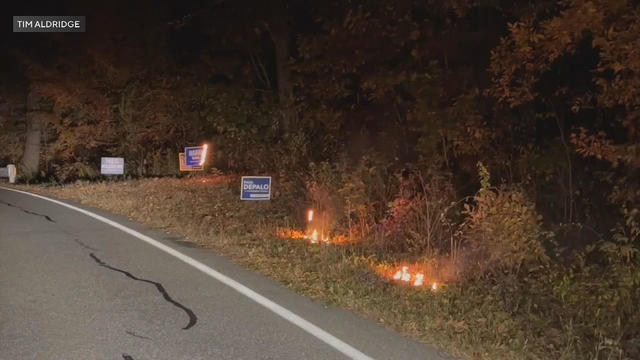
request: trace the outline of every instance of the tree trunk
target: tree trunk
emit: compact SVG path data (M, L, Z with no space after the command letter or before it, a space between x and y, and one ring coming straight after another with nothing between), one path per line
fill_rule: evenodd
M285 131L289 131L295 118L295 113L293 107L293 87L291 81L291 72L288 65L290 56L290 35L291 30L288 21L286 1L282 0L276 2L277 6L272 6L272 15L270 25L270 30L271 38L274 44L275 52L275 63L279 101L284 113L284 118L283 127Z
M41 119L41 110L39 104L39 99L34 93L30 92L27 99L27 111L26 116L27 124L27 128L25 149L22 160L23 170L27 178L32 178L38 176L39 170L41 147L42 124Z

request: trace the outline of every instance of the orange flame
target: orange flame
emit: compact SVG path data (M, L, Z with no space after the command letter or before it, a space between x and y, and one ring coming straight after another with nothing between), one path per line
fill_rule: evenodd
M413 285L417 287L423 285L424 275L425 274L419 273L417 275L416 273L415 279Z
M302 239L306 238L306 236L302 231L298 231L294 230L280 228L277 232L277 236L281 238L296 239Z
M408 264L397 267L386 263L381 263L374 266L375 271L379 276L399 283L405 283L414 287L418 288L427 286L429 288L433 291L440 290L441 284L437 282L433 278L429 279L433 275L425 264Z
M313 210L309 210L308 213L308 222L311 222L313 219L314 212Z
M402 269L402 273L401 280L405 282L409 282L411 278L411 275L409 271L408 270L408 266L403 266Z
M397 271L393 277L394 280L400 280L402 276L402 271Z
M205 162L207 153L208 145L206 144L204 144L203 147L200 161L199 165L202 166Z

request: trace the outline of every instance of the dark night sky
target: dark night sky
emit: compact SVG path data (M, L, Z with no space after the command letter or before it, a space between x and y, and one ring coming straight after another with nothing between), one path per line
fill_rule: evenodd
M106 2L68 1L28 1L4 2L2 16L5 30L0 33L0 51L5 63L7 52L13 49L37 53L40 48L48 51L40 52L40 56L54 55L50 46L52 41L59 44L91 42L118 39L134 38L145 32L167 28L170 22L192 13L203 6L207 1L173 1L169 2L157 1L127 1L118 0ZM13 33L11 29L12 15L65 15L86 16L86 33L58 33L54 34L38 33Z
M221 54L225 51L235 51L213 44L218 38L215 34L216 16L223 16L228 25L228 16L238 15L238 6L250 6L234 2L214 0L159 1L153 0L94 2L68 0L55 2L47 1L10 2L5 5L2 17L6 29L0 33L0 82L15 84L23 83L25 71L24 62L20 62L18 54L24 55L44 66L53 66L61 61L67 62L67 66L82 65L83 61L90 58L86 53L103 54L123 67L139 62L131 69L143 69L145 61L157 55L168 57L179 68L184 69L204 52L213 48ZM86 17L86 33L13 33L11 29L13 15L81 15ZM296 18L294 32L301 34L318 31L318 25L313 22L307 2L291 2L290 12ZM180 20L191 16L186 26L175 26ZM237 23L239 29L244 29L242 16L238 16ZM265 59L266 67L271 68L270 59ZM266 8L256 13L264 14ZM232 34L238 29L231 29Z

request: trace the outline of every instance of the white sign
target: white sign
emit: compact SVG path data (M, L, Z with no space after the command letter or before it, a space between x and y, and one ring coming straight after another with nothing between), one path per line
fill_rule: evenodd
M11 164L10 164L6 166L8 167L7 168L9 180L10 183L15 183L17 173L15 165Z
M0 169L0 177L8 177L10 183L15 183L17 173L15 165L11 164L7 165L7 167L1 168Z
M101 157L101 174L106 175L124 175L124 158L116 157Z

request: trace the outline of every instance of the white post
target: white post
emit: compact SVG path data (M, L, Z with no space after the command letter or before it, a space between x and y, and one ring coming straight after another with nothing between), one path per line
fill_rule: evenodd
M16 169L15 165L12 164L8 164L7 166L7 170L10 184L11 183L15 183L16 175Z

